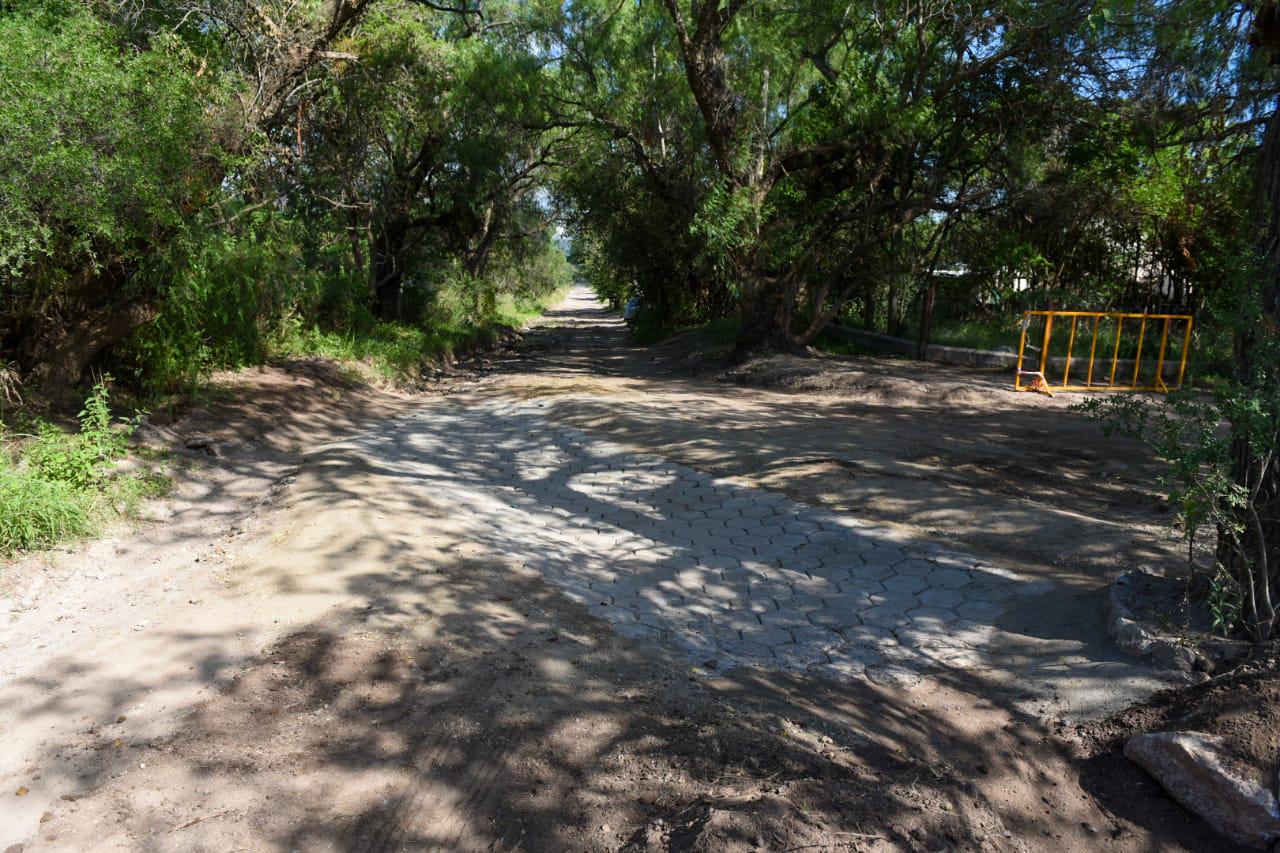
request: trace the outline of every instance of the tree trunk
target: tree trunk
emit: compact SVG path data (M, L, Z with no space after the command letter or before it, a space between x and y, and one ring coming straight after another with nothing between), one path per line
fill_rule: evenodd
M402 258L407 231L407 224L400 220L393 220L376 228L370 246L370 282L378 319L387 322L401 321L401 292L403 280Z
M792 310L790 289L784 276L762 278L757 287L752 289L752 295L743 301L740 325L735 350L735 358L740 360L760 353L794 351L799 348L791 334Z
M359 218L354 211L350 214L348 228L352 253L352 260L355 272L362 275L365 271L365 267L361 235L363 228Z
M464 269L469 277L477 278L483 275L487 267L489 255L501 226L496 213L494 204L490 203L485 209L481 222L481 233L479 243L473 248L469 247L464 240L463 263Z
M1217 559L1241 583L1245 596L1243 614L1250 632L1260 641L1270 638L1275 628L1280 576L1280 453L1274 432L1268 437L1250 431L1248 423L1232 423L1232 480L1252 497L1248 504L1231 513L1241 532L1238 537L1220 529ZM1280 334L1280 109L1275 110L1267 123L1259 165L1256 204L1259 270L1258 305L1246 307L1249 312L1234 341L1235 378L1245 393L1257 400L1276 400L1276 364ZM1270 411L1271 419L1280 419L1280 412Z
M149 304L130 298L90 311L73 321L47 329L35 339L28 356L34 366L30 377L45 395L54 396L69 389L77 383L92 363L104 350L129 337L139 328L155 319L158 312Z
M937 280L930 269L930 276L922 293L921 318L917 344L917 360L926 360L927 352L930 341L933 316L938 286Z
M890 335L897 336L900 328L899 307L899 285L896 273L891 275L888 283L887 312L885 332Z
M58 397L69 391L104 352L134 334L139 328L155 319L159 311L146 297L138 294L120 295L124 286L137 271L132 264L115 259L107 262L97 269L85 268L65 282L58 301L40 313L30 312L16 343L17 362L46 397Z

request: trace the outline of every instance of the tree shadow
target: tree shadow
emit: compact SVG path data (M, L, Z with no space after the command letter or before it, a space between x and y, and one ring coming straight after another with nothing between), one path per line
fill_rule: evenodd
M627 454L524 417L505 424L486 413L495 401L482 395L440 405L311 455L286 498L298 529L233 574L245 588L269 590L281 610L340 601L246 662L234 654L234 629L163 631L184 673L138 666L127 678L98 679L98 696L78 695L98 664L65 658L7 686L0 714L41 697L41 713L93 714L86 732L42 747L43 786L59 786L69 797L38 830L37 842L72 850L104 845L137 849L504 850L1095 849L1103 838L1116 850L1194 849L1207 837L1193 829L1112 820L1075 787L1074 771L1039 717L1018 705L1021 689L979 670L933 667L924 688L914 693L857 678L842 682L768 666L697 672L674 627L622 636L593 585L619 558L596 548L600 536L657 550L657 568L641 579L646 592L675 577L677 560L706 554L679 534L687 476L651 481L632 502L583 486ZM796 435L813 423L800 401L771 400L767 432L756 416L724 414L706 433L680 437L725 460L752 441L761 465L785 466L788 455L830 453L830 445ZM600 370L646 380L625 352L615 353L616 322L586 314L607 353L558 354L552 346L535 369L574 380ZM169 729L132 736L125 713L137 697L194 678L218 694L179 708ZM552 413L626 444L631 423L659 431L686 415L636 405L611 422L603 400ZM896 420L862 411L832 422L829 431L863 430L863 441L888 440ZM941 513L958 512L974 497L953 485L915 499ZM1018 438L976 413L968 426L996 443ZM1076 675L1105 690L1117 673L1100 667ZM1075 627L1061 621L1042 633L1080 646ZM570 517L602 520L598 530L562 529ZM502 448L498 468L480 446ZM1060 580L1087 588L1095 576ZM432 429L443 430L440 442L421 440Z

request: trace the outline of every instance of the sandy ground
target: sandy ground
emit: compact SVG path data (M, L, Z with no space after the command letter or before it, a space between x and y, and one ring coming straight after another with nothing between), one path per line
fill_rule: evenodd
M473 540L438 485L411 483L383 465L355 466L328 444L431 402L357 387L313 364L255 372L236 380L226 401L181 420L156 441L214 433L224 454L183 468L178 495L156 507L156 525L3 569L13 607L0 634L0 844L31 850L433 849L452 850L1227 850L1198 824L1101 804L1082 779L1062 705L1020 703L1008 685L937 673L915 691L756 669L699 674L663 644L624 638L547 584L514 553L495 553ZM826 360L816 380L808 363L781 361L724 376L688 373L689 341L640 350L580 305L551 316L526 342L453 384L466 394L545 402L547 417L700 469L963 547L1058 584L1068 592L1011 616L1030 637L1104 655L1097 595L1113 572L1138 563L1177 559L1153 485L1154 466L1057 400L1010 393L999 377L892 362ZM1145 685L1106 684L1100 709L1142 694Z

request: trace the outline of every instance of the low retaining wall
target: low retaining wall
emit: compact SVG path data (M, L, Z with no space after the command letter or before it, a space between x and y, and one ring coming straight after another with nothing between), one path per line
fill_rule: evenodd
M929 344L926 350L926 360L950 364L1014 370L1017 362L1016 353ZM917 353L916 341L864 330L832 325L827 328L826 334L851 343L875 353L915 358Z
M1012 351L997 351L930 344L926 350L925 360L938 363L1014 371L1017 365L1017 354ZM859 329L832 325L824 333L877 354L916 358L918 344L912 340ZM1076 370L1087 370L1087 351L1082 359L1078 354L1072 357L1072 374L1079 382L1084 375ZM1174 383L1178 379L1179 362L1167 361L1162 369L1166 382ZM1110 360L1097 359L1095 363L1095 379L1105 383L1110 367ZM1122 359L1117 362L1117 381L1121 377L1131 377L1134 366L1133 359ZM1061 375L1067 364L1064 357L1048 358L1048 373ZM1035 369L1038 363L1029 353L1023 369ZM1152 364L1144 358L1144 365Z

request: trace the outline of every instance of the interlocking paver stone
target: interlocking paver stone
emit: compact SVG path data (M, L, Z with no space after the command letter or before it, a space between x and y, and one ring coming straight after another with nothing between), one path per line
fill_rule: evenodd
M1003 655L995 625L1007 599L1040 583L931 543L907 541L895 533L822 508L803 505L781 494L731 483L550 421L536 404L521 402L444 402L396 421L390 433L369 434L347 444L378 458L392 454L400 468L420 477L467 524L476 542L536 573L629 637L657 639L681 648L699 663L714 657L720 666L755 665L807 670L830 677L897 679L938 667L985 666L984 647Z
M957 620L958 616L955 611L948 608L927 606L922 606L907 612L907 618L915 625L946 625Z
M871 581L882 581L887 578L894 576L895 572L893 567L885 564L867 564L849 569L850 578L863 579Z
M914 595L905 591L887 589L882 592L869 593L868 597L873 604L879 607L886 607L895 609L898 613L902 614L919 606L919 602Z
M840 629L860 624L861 620L859 614L863 611L870 609L869 602L864 601L860 604L850 601L839 601L818 609L810 610L807 615L812 624L832 629Z
M745 627L740 631L743 641L752 642L771 647L787 644L795 642L793 638L785 626L773 625L759 625Z
M1003 606L997 603L978 599L964 601L954 605L954 609L962 618L978 620L992 620L999 616L1004 610Z
M908 559L896 564L892 568L895 573L901 575L906 575L923 577L928 575L938 568L936 564L920 559Z
M965 597L959 589L937 588L930 588L916 593L916 597L923 605L941 607L953 608L965 602Z
M895 575L880 582L885 590L892 592L917 593L925 589L927 585L925 579L907 575Z
M967 572L962 570L939 568L927 575L926 580L929 587L958 589L970 583L972 579Z
M818 531L819 527L815 522L796 519L794 519L783 524L783 529L785 533L805 535Z

